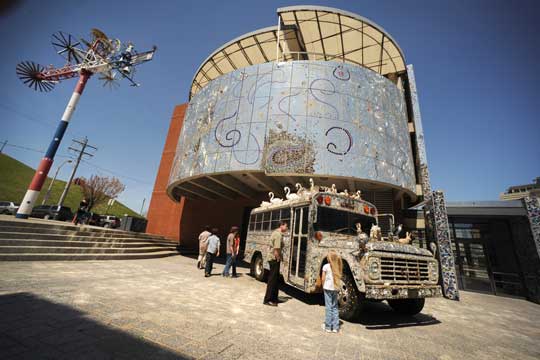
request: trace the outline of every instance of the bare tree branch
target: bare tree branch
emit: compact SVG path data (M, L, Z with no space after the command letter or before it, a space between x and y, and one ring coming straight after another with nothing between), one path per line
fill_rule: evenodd
M100 204L111 198L117 197L120 193L124 191L125 187L118 178L114 177L111 178L107 177L101 177L93 174L89 179L81 178L79 184L85 197L88 202L90 211L95 206Z

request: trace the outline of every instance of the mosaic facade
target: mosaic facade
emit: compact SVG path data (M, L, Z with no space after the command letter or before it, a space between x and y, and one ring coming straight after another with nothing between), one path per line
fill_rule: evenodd
M526 197L522 200L524 204L524 206L527 211L528 218L533 239L539 256L540 256L540 200L536 195Z
M212 81L193 97L189 104L178 146L169 184L206 174L235 171L263 171L268 175L305 174L352 177L390 184L411 192L415 192L415 175L403 93L394 83L370 70L352 65L334 62L312 61L296 61L283 63L263 63L231 72Z

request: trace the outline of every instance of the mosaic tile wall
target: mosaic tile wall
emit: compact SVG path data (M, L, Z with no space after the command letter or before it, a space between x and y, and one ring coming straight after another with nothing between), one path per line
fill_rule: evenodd
M185 119L169 183L203 174L248 170L263 171L269 174L307 174L337 176L346 176L392 184L415 192L415 175L403 92L393 83L372 71L357 66L333 62L297 61L282 63L266 63L237 70L215 79L191 99Z
M457 278L455 272L454 258L451 248L449 233L448 218L443 191L432 191L429 174L425 144L422 122L415 78L413 66L408 64L407 71L412 109L413 121L415 128L415 136L418 156L419 178L425 202L426 233L430 239L435 239L438 250L438 256L441 267L442 281L444 296L453 300L459 300L459 292L457 286Z
M528 218L533 239L539 256L540 256L540 200L537 196L533 195L524 198L523 200L524 206L527 211Z

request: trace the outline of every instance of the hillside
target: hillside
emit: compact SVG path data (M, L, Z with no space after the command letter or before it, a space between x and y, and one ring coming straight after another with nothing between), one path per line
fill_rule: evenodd
M35 172L35 170L24 164L4 154L0 154L0 201L11 201L20 203ZM83 197L81 188L73 183L65 200L64 205L70 207L74 212L78 207L79 203ZM56 178L52 188L48 203L51 204L56 204L65 186L66 182ZM125 214L140 217L137 213L117 201L109 210L109 214L121 217ZM40 205L52 178L47 178L36 204ZM93 211L104 215L108 204L106 202L93 208Z

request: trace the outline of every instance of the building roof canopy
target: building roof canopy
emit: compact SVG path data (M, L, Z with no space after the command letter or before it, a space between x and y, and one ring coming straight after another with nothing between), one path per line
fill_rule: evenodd
M190 91L190 98L209 82L222 75L235 70L256 64L275 61L312 60L341 61L354 64L368 68L382 75L405 71L405 61L402 51L390 35L382 28L369 20L358 15L334 8L315 6L294 6L277 9L277 13L282 22L278 26L268 27L240 36L217 49L204 61L195 74Z

